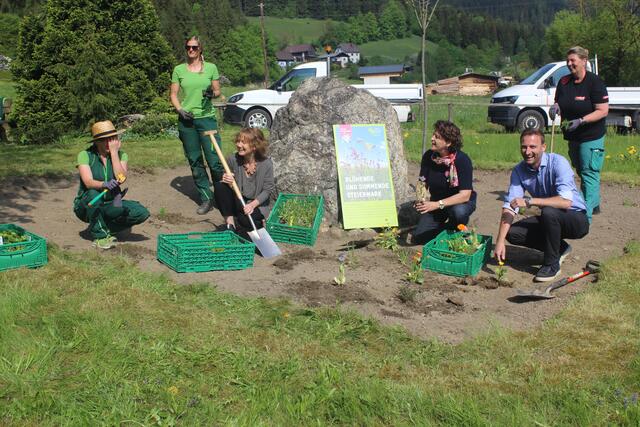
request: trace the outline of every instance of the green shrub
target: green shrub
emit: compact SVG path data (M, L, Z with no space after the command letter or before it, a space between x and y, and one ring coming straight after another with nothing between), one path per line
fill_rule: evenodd
M176 114L170 113L150 113L145 116L145 118L135 122L127 132L139 136L151 137L156 136L164 136L168 133L173 134L177 128L177 118Z

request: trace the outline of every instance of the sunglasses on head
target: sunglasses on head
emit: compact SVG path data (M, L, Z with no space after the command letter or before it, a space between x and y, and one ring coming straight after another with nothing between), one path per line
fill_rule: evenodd
M187 51L192 50L197 50L201 47L198 45L186 45L185 48Z

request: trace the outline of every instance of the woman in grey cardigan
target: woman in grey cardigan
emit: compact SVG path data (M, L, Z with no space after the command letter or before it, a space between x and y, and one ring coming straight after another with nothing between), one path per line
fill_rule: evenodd
M270 202L275 193L275 186L272 160L267 155L268 144L261 130L254 128L244 128L235 137L236 152L227 159L228 164L232 174L223 174L222 180L214 183L214 196L218 207L225 220L226 228L235 232L237 227L239 233L244 234L252 228L247 215L251 215L257 228L263 227L270 208ZM233 191L231 185L234 179L239 187L246 204L244 208Z

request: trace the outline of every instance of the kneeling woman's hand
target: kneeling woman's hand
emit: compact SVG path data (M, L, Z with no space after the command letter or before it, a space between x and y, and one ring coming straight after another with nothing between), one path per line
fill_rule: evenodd
M420 213L427 213L434 210L439 209L439 206L438 202L426 201L417 201L415 204L416 210Z
M233 184L234 180L234 176L233 174L223 173L222 179L221 181L226 184L231 185Z
M259 203L257 199L256 201L255 199L245 205L244 209L244 213L247 215L251 215L253 213L254 209L258 207Z

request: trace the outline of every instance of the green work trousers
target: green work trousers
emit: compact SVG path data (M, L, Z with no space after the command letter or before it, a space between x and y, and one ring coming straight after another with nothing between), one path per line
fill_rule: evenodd
M184 152L192 172L193 179L202 203L213 199L210 184L209 177L205 168L204 159L206 159L210 172L212 182L220 181L224 172L222 164L217 154L214 149L209 136L201 133L211 130L218 130L216 118L208 117L187 121L179 120L178 131L179 129L179 137L183 144ZM215 138L219 145L221 145L220 135L216 133Z
M591 222L594 208L600 206L600 174L604 161L605 154L604 145L604 136L596 140L581 142L569 141L569 155L573 166L581 179L581 189L585 202L587 210L587 219Z
M85 192L82 197L77 197L74 202L74 212L80 220L89 224L89 229L94 239L100 239L119 232L145 221L150 215L149 211L137 201L123 200L122 207L114 207L111 200L104 202L101 200L91 207L87 205L100 191L91 189Z

